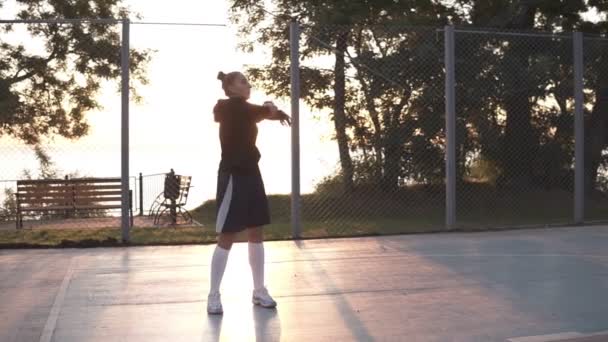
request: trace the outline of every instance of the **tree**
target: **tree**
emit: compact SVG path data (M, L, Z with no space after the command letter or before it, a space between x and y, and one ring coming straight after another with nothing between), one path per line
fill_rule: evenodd
M75 139L87 135L89 128L86 118L86 112L102 107L95 98L105 81L119 80L121 75L121 48L120 25L93 23L77 23L73 24L17 24L0 26L0 113L0 137L7 136L15 138L37 148L37 152L43 153L43 139L58 136ZM121 6L121 0L70 1L66 0L16 0L18 19L80 18L124 18L129 16L127 9ZM131 62L130 69L133 81L146 84L145 68L150 57L148 51L130 50ZM21 28L26 29L30 42L11 43L1 38L13 33L22 33ZM27 45L33 42L40 43L44 48L43 52L33 50ZM5 0L0 0L1 7Z
M572 74L571 41L565 40L560 43L537 40L525 42L513 39L517 42L504 50L503 59L505 63L495 71L503 81L502 98L491 100L487 97L488 102L501 103L507 115L504 138L499 149L495 149L494 157L503 167L503 182L524 185L536 184L534 165L539 163L533 156L545 153L547 158L541 159L541 172L545 173L544 178L555 178L553 174L560 168L569 170L572 162L572 151L567 150L572 138L569 134L573 126L572 108L567 105L572 96ZM607 33L607 22L592 23L584 20L581 14L594 7L600 14L608 12L608 1L603 0L589 1L580 0L566 1L534 0L503 0L493 1L459 0L458 4L463 7L470 8L469 23L475 26L522 30L539 30L556 33L578 30L588 33ZM588 192L594 189L603 149L608 147L607 137L608 131L607 102L602 100L608 89L601 86L603 73L606 57L585 46L586 62L586 87L590 89L596 100L593 110L586 115L587 138L586 142L586 188ZM533 115L538 112L538 99L546 99L552 96L557 100L559 113L550 113L556 118L543 123L535 122ZM547 142L547 131L557 130ZM486 38L479 47L489 42ZM472 63L480 63L474 59Z
M416 1L273 1L275 17L269 17L256 0L233 0L234 19L241 29L244 48L252 49L257 42L273 48L270 68L254 68L250 70L255 81L273 95L288 96L289 64L288 23L293 17L303 25L302 59L313 61L320 56L332 55L336 60L333 69L301 67L302 97L312 107L331 109L341 158L343 184L362 177L373 180L385 190L396 190L398 178L426 182L443 179L443 97L442 42L433 29L415 28L412 23L437 27L449 23L501 30L541 30L555 33L576 30L598 33L606 32L607 23L588 23L580 16L594 5L602 13L608 12L608 1L501 0ZM458 178L464 180L473 160L484 159L497 166L500 185L557 187L565 185L564 180L571 173L573 128L572 103L573 98L571 41L567 39L514 37L497 34L458 34L457 39L457 108ZM600 50L588 65L586 87L596 101L587 121L592 143L586 145L589 165L587 179L595 179L606 143L608 101L602 101L601 77L595 76L606 60ZM352 159L353 171L349 170L347 161Z
M409 97L403 95L413 90L410 86L402 87L394 95L404 97L403 101L392 109L387 95L383 97L384 105L377 106L373 101L382 95L379 87L387 84L388 77L381 73L390 73L389 67L370 74L371 69L362 67L367 64L383 65L373 54L374 44L362 41L369 38L377 38L374 42L385 41L400 36L400 32L380 29L382 25L426 23L442 24L446 22L446 14L450 12L446 7L433 1L300 1L286 0L274 1L274 16L269 17L261 7L262 2L254 0L233 0L233 20L239 25L244 48L251 50L256 42L272 46L273 63L267 68L253 68L249 71L255 81L270 93L279 96L288 96L289 62L288 22L293 18L302 24L302 57L313 59L320 56L331 55L336 59L332 71L305 67L301 68L302 97L312 107L320 109L332 109L331 119L334 123L342 170L343 186L348 190L353 188L354 169L351 152L357 157L359 151L366 148L364 135L369 133L373 147L372 161L374 171L386 190L395 189L402 164L400 156L405 143L403 125L404 108L410 108ZM346 78L346 71L356 72L355 81ZM388 59L393 58L392 65L402 56L382 56ZM367 110L368 117L362 119L358 113ZM401 50L408 48L407 44L399 44ZM392 88L400 79L388 83ZM389 49L392 55L398 50ZM373 122L373 126L368 127L367 122ZM373 75L374 81L368 82Z
M443 66L440 61L442 57L441 44L437 43L435 30L427 28L403 30L399 27L370 26L356 29L352 61L356 80L352 81L350 90L353 94L352 112L358 112L359 119L353 121L355 132L354 136L359 148L365 149L366 139L373 150L373 173L384 191L397 191L399 178L426 182L441 181L443 172L442 154L440 141L443 134L443 105L441 97ZM357 109L357 103L361 103L363 110Z

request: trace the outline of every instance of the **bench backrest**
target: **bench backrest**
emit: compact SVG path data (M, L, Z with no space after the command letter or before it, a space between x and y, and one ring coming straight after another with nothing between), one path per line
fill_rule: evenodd
M180 176L180 192L178 200L178 204L183 205L187 204L187 200L189 192L191 185L191 181L192 177L190 176Z
M66 184L67 181L62 179L47 179L45 180L21 180L17 182L17 192L18 206L23 207L62 206L73 206L73 195L71 189Z
M80 179L71 179L74 198L74 205L78 207L83 206L91 206L102 202L106 204L113 202L118 206L120 206L121 200L121 178L80 178Z
M109 204L113 201L115 205L120 206L121 200L121 178L74 178L76 179L22 180L17 182L17 191L19 207L36 206L69 206L78 207L93 206L100 203Z

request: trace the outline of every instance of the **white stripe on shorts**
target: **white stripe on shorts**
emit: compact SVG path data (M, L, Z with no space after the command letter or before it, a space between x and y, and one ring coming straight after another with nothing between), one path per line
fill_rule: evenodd
M218 215L216 223L216 232L219 233L223 231L224 225L226 221L227 215L230 207L233 189L232 175L230 175L229 182L226 189L220 208L218 212Z

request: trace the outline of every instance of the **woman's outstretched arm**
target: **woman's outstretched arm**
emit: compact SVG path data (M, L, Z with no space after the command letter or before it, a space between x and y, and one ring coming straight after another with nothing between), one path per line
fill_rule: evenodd
M291 120L290 116L283 111L277 109L277 108L274 104L261 106L257 105L250 104L250 108L249 110L254 116L257 122L261 121L265 119L270 120L276 120L280 121L284 125L291 125Z

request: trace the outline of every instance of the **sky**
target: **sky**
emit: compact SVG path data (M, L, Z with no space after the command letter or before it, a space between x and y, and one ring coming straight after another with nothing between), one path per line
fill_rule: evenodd
M141 173L147 175L168 172L171 167L179 174L193 175L193 187L189 201L192 207L215 197L217 169L220 158L218 124L213 121L212 109L217 100L225 97L216 76L219 71L244 70L246 65L264 65L268 59L262 50L247 55L238 51L236 29L229 24L227 1L173 0L170 7L165 3L146 0L127 0L126 4L134 11L142 15L141 21L226 24L226 27L171 26L165 25L131 25L131 49L152 49L152 60L148 68L150 84L138 87L138 92L144 98L141 103L130 103L130 174L135 176ZM70 142L60 139L47 146L56 165L63 175L76 172L80 175L100 177L120 176L120 98L115 84L106 84L99 98L104 108L87 115L92 129L88 136L75 142ZM334 171L338 160L338 146L331 140L332 128L330 121L315 119L320 113L301 108L302 192L311 192L317 182ZM258 147L262 155L260 165L268 194L286 194L291 192L291 129L272 121L259 123ZM19 178L22 169L37 170L37 164L29 147L2 138L0 149L6 163L0 164L0 179L11 180ZM274 99L255 89L250 101L257 104L271 99L282 109L290 113L290 99ZM145 177L144 192L146 196L160 191L163 177ZM3 9L2 18L6 18L11 10L10 6Z

